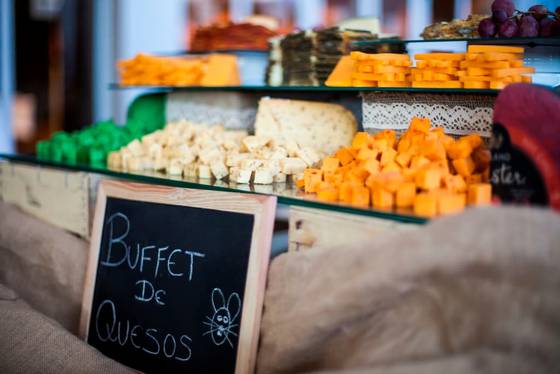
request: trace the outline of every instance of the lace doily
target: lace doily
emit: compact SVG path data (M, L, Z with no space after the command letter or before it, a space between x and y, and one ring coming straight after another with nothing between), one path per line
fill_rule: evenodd
M434 125L444 126L447 132L454 135L462 135L475 132L484 137L491 137L491 131L494 96L461 94L457 95L446 94L390 93L367 92L362 94L362 103L363 125L364 129L379 130L389 129L399 131L407 129L412 117L429 117Z
M166 118L167 122L172 122L180 120L185 120L212 125L219 124L231 129L249 129L253 127L255 121L257 104L256 99L249 95L233 92L175 92L168 94L166 105Z

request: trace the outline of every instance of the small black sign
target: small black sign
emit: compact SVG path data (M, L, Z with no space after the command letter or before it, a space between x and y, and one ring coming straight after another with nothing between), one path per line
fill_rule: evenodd
M491 179L493 194L499 198L503 202L508 202L521 204L548 205L548 197L543 179L533 161L522 151L512 144L509 134L506 128L499 124L493 124L493 135L490 146L492 155L491 168Z
M87 338L88 342L106 355L142 372L151 373L231 373L235 371L239 332L254 221L254 215L107 197L102 226L100 245Z

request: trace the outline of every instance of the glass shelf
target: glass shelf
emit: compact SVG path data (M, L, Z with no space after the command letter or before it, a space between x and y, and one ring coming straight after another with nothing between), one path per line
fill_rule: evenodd
M466 94L478 94L497 95L501 90L483 89L462 89L456 88L452 89L442 88L423 88L401 87L339 87L317 86L271 86L261 85L221 86L161 86L153 85L131 86L123 86L117 83L113 83L108 87L113 90L130 90L135 89L152 90L156 92L187 91L226 91L257 92L264 91L277 92L281 91L288 92L395 92L418 93L443 93Z
M388 44L428 43L439 43L462 42L466 42L480 44L490 44L494 43L500 45L505 45L510 44L532 46L556 46L560 45L560 37L522 37L502 38L496 37L498 38L464 38L442 39L382 39L371 41L357 41L352 43L353 45L362 47L371 45Z
M328 203L317 200L314 195L308 195L296 189L292 183L276 183L269 185L240 184L206 179L190 178L175 176L169 176L163 173L155 172L127 172L86 165L71 164L41 160L33 156L9 154L0 154L0 159L4 159L39 166L51 167L78 172L96 173L112 177L145 183L187 188L258 194L278 196L278 203L288 205L327 210L335 212L347 213L384 219L407 223L424 224L429 220L414 215L411 210L387 210L363 209L339 203Z

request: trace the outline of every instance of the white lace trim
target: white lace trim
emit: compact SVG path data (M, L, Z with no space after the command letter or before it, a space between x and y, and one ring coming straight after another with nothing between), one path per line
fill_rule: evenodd
M434 125L443 125L447 132L454 135L462 135L475 132L485 137L491 137L492 116L493 112L492 107L496 97L483 95L468 95L401 93L383 93L370 92L362 94L363 127L367 130L382 130L386 129L399 130L404 130L408 128L410 122L413 117L428 117Z

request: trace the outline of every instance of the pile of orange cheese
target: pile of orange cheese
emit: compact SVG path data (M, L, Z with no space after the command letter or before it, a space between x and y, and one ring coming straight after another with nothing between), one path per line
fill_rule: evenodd
M529 84L532 80L529 74L535 73L535 68L524 66L523 57L524 47L485 45L470 45L466 53L427 53L415 55L416 65L412 68L410 58L405 54L392 54L388 53L370 54L359 52L353 52L348 56L343 56L325 83L328 86L383 87L445 88L486 89L501 89L510 83L525 82Z
M430 217L462 211L466 205L476 205L489 204L491 200L491 186L488 182L491 156L479 135L473 134L456 139L444 133L443 128L432 128L429 119L414 118L406 132L399 139L393 130L384 130L374 135L364 132L357 132L350 147L342 148L333 155L323 159L320 168L307 168L302 179L296 181L296 185L307 193L315 193L318 199L324 201L339 201L358 207L366 208L370 206L379 209L391 209L395 208L412 209L415 215Z
M120 74L120 84L128 86L153 85L160 86L223 86L240 85L240 80L236 56L225 54L213 54L201 57L162 57L143 54L139 54L132 59L120 61L118 65Z

